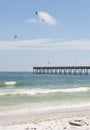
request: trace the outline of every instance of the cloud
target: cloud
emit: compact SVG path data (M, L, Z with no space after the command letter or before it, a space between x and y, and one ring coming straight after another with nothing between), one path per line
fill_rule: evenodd
M27 19L26 22L28 23L37 22L37 20L35 19Z
M67 40L63 41L65 40L62 41L58 39L34 39L32 40L13 41L0 41L0 50L90 50L90 40Z

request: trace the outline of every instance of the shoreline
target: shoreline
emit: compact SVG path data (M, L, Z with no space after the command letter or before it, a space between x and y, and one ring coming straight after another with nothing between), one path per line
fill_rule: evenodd
M83 120L88 120L85 122L88 122L85 130L90 130L90 108L87 107L83 108L79 108L71 109L55 110L42 112L41 110L41 112L29 113L25 115L26 114L22 115L24 114L19 115L15 114L17 115L7 115L9 114L2 116L0 116L0 130L4 130L4 126L5 128L5 130L10 130L10 127L12 130L26 130L27 127L27 129L28 130L32 130L31 129L32 125L33 127L37 127L37 130L39 130L40 123L42 127L42 129L40 130L44 130L44 126L46 128L47 126L47 130L49 130L50 123L51 125L52 123L52 130L54 130L54 128L55 124L60 123L62 123L56 127L60 127L60 130L64 130L64 129L66 126L67 129L65 129L66 130L68 130L68 126L69 127L71 126L71 125L67 123L71 120L77 119L78 121L78 119ZM80 127L77 127L75 130L79 130L77 129L80 128ZM72 130L75 128L69 128L70 130ZM82 129L83 128L84 130L84 126L81 126ZM45 125L45 123L47 124L49 125ZM28 127L31 128L29 129L28 128ZM16 128L17 125L17 129Z

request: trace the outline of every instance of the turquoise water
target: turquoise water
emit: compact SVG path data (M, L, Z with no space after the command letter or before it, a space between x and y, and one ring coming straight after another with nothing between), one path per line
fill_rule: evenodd
M90 74L88 75L36 75L29 72L0 72L0 109L4 111L5 110L17 109L18 112L18 109L22 108L22 110L26 110L25 109L30 111L35 110L41 110L58 108L69 107L86 106L90 106Z

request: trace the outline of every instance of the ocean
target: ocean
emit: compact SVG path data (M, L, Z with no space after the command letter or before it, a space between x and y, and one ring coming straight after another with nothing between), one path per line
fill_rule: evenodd
M7 113L12 114L17 113L17 114L34 112L50 110L67 108L84 107L90 106L90 74L86 75L62 75L56 74L58 75L51 74L53 75L48 74L42 75L44 74L38 75L40 74L34 74L30 72L0 72L0 114L4 115L5 114Z

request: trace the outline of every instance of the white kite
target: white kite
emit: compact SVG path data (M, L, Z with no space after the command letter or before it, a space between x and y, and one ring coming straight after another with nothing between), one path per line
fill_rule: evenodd
M55 18L54 18L49 14L45 12L40 12L42 11L38 12L36 11L35 13L37 17L38 20L42 22L45 22L52 25L55 25L56 23L57 22Z

